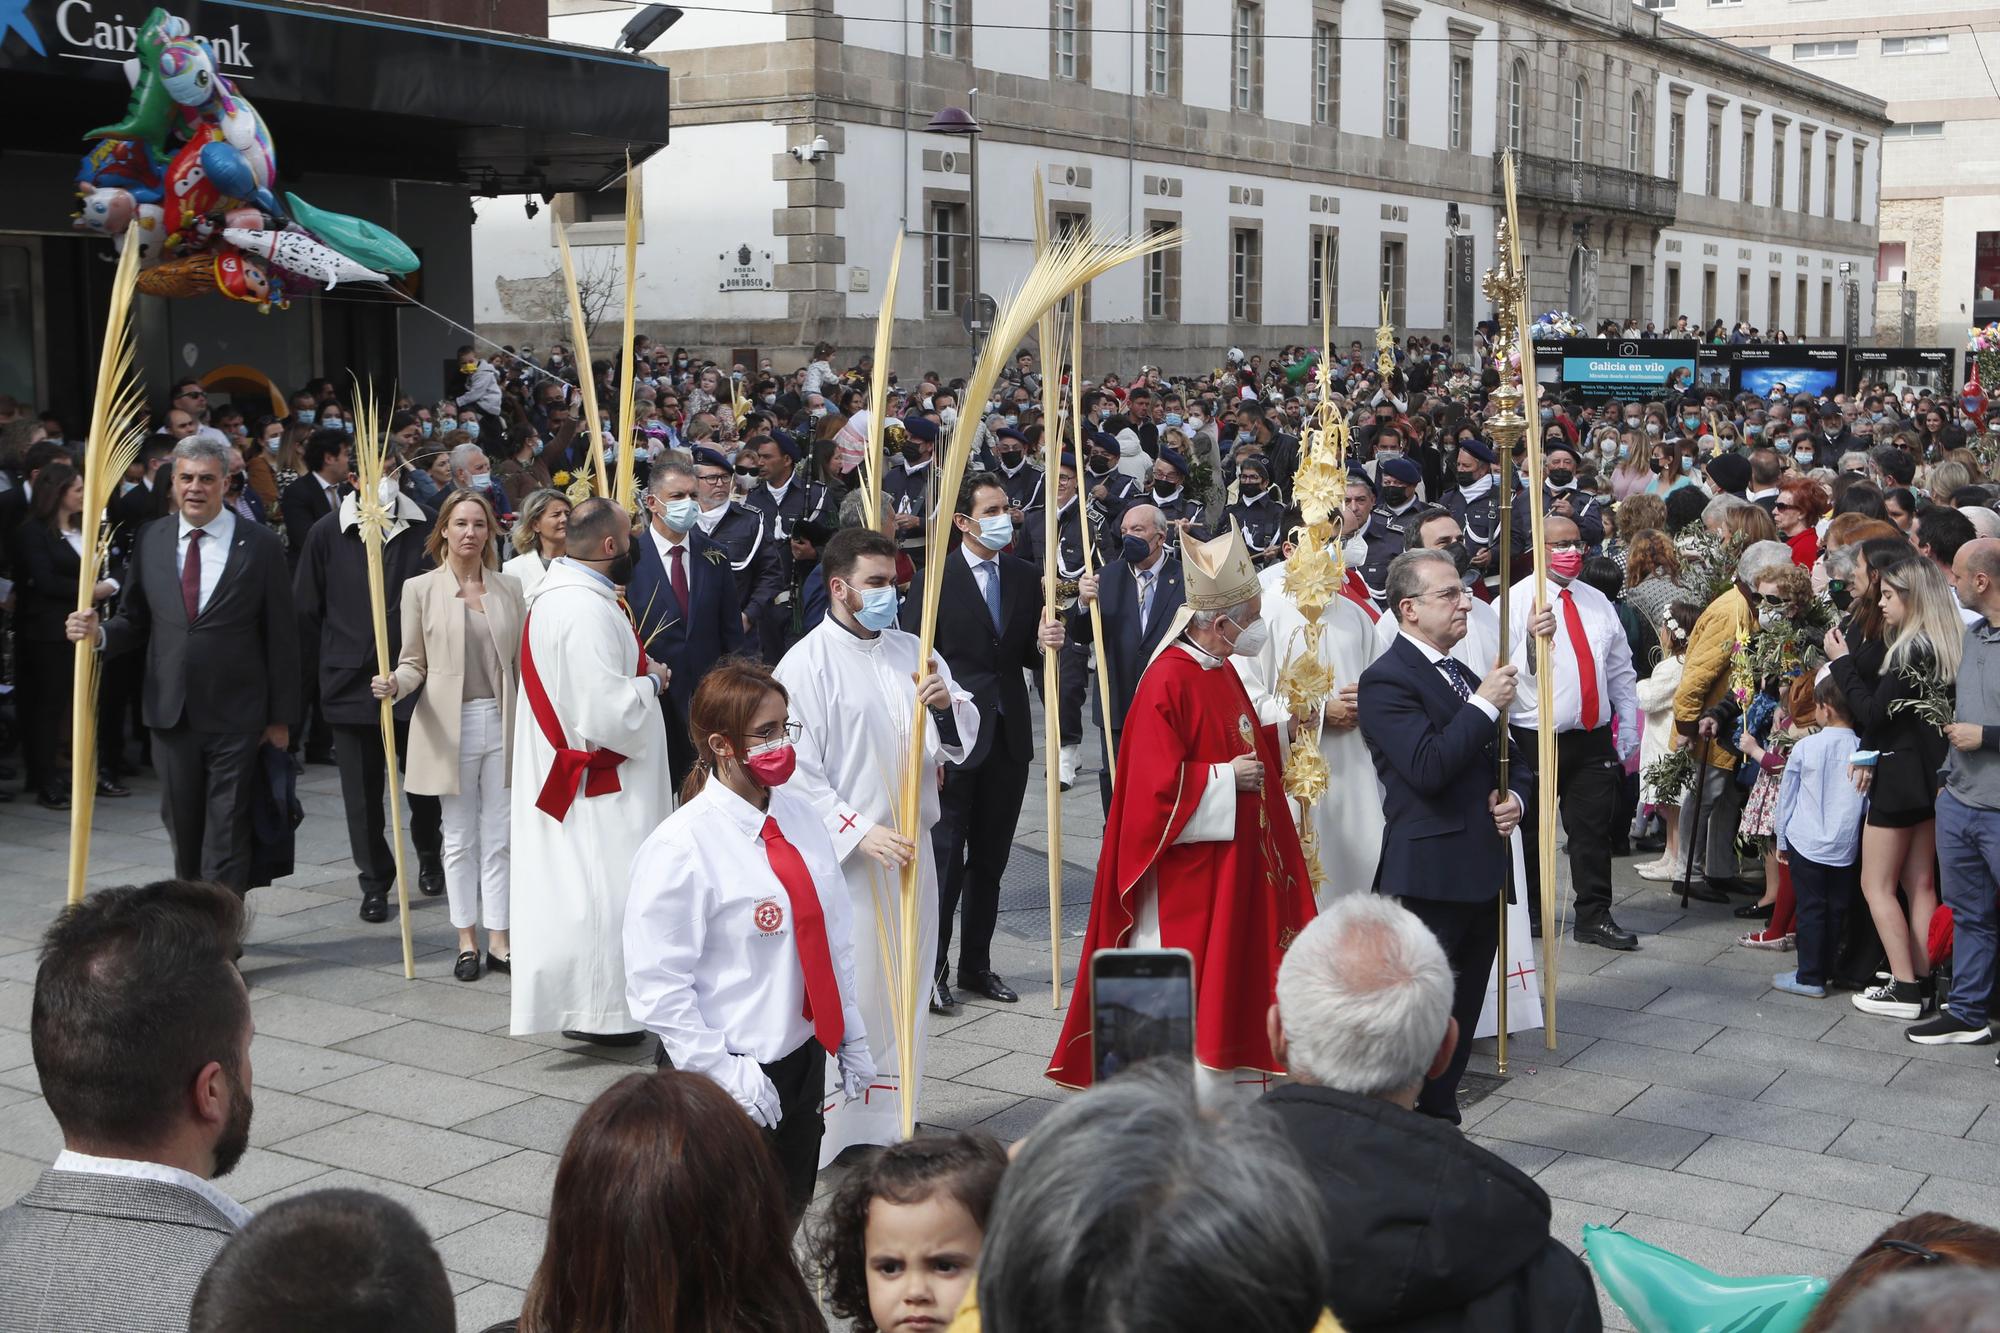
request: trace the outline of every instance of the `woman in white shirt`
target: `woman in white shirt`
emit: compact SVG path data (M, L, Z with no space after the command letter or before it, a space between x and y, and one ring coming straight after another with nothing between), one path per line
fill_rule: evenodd
M571 505L565 493L551 487L531 491L521 502L519 512L511 532L511 543L516 553L505 562L503 571L519 582L524 597L533 595L552 561L565 553L567 523Z
M859 1008L847 886L831 841L815 808L782 787L794 770L796 725L788 721L788 696L766 666L734 657L720 662L703 679L689 706L689 728L698 756L675 811L650 836L634 858L624 928L627 999L633 1017L662 1039L661 1062L712 1078L773 1138L795 1223L811 1200L824 1124L827 1055L837 1058L839 1086L850 1099L865 1092L876 1077Z

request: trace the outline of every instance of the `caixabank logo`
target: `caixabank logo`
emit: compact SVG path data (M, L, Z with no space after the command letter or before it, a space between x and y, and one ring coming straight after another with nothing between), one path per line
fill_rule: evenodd
M14 38L20 39L36 54L46 57L48 53L36 28L27 13L28 0L0 0L0 45Z
M17 39L35 54L122 65L138 55L138 39L144 20L136 24L122 12L101 13L91 0L62 0L53 6L37 5L35 0L0 0L0 49ZM217 66L239 82L253 77L252 43L235 23L225 33L201 34ZM52 53L43 33L48 31L56 49ZM31 10L38 8L46 10L39 22Z

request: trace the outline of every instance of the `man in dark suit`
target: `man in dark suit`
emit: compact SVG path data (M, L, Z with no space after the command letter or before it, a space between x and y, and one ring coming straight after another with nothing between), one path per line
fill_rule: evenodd
M692 451L699 513L695 522L703 535L724 553L735 579L741 634L754 635L767 610L784 586L779 554L780 543L770 536L766 521L759 513L733 498L734 465L728 456L705 444Z
M1093 717L1115 747L1139 681L1184 601L1181 567L1166 551L1167 523L1157 506L1141 502L1127 507L1119 523L1122 536L1119 558L1102 566L1098 574L1079 577L1077 606L1068 614L1070 636L1087 646L1093 641L1089 605L1101 600L1100 616L1105 636L1103 666L1108 673L1112 717L1103 718L1100 692L1092 690ZM1107 815L1110 807L1111 764L1107 762L1100 769L1100 792Z
M965 480L954 521L960 540L956 551L942 555L921 572L902 608L903 628L915 633L921 618L923 580L934 576L943 580L934 645L959 688L971 694L981 716L976 743L963 762L946 767L938 821L932 835L941 891L933 1012L956 1012L956 1002L946 978L954 915L963 899L965 919L959 946L958 987L1003 1003L1014 1003L1019 996L991 968L990 945L998 914L999 884L1008 859L1035 747L1026 672L1040 669L1042 651L1060 649L1066 636L1060 623L1043 611L1039 577L1033 566L1004 552L1014 537L1008 493L995 473L979 472Z
M42 1092L62 1134L64 1149L15 1205L0 1213L0 1329L127 1333L187 1327L190 1304L205 1269L250 1215L212 1182L230 1172L248 1146L252 1119L251 1014L245 982L238 972L244 912L239 898L211 884L169 881L98 891L62 914L48 930L35 980L31 1045Z
M760 482L746 495L743 503L763 517L766 524L766 541L773 543L778 556L783 587L766 608L759 630L761 652L766 663L775 664L794 640L793 625L797 592L805 573L796 570L793 539L802 523L821 531L820 539L838 527L839 493L823 483L798 476L798 465L804 453L800 442L787 432L778 431L751 437L743 446L738 459L753 458L759 470Z
M351 467L350 438L343 430L320 430L309 437L303 451L303 461L306 472L291 483L280 496L279 506L287 537L289 559L294 570L305 549L307 537L315 523L336 508L350 477Z
M220 881L241 893L248 890L251 800L256 787L259 742L285 747L299 710L298 642L292 595L277 534L239 520L224 504L229 449L192 436L175 447L173 484L179 517L147 525L141 534L117 615L100 626L95 611L71 613L67 630L72 641L96 638L108 657L146 647L144 720L153 733L153 761L163 787L163 817L173 841L177 877Z
M643 501L649 523L645 536L632 542L633 570L625 595L648 658L666 663L672 672L663 698L670 770L675 791L692 770L696 757L688 725L689 708L696 686L719 659L742 648L745 636L726 553L698 530L695 470L677 457L664 456L653 464Z
M1472 598L1449 554L1422 549L1399 555L1388 567L1386 605L1400 630L1388 649L1360 676L1358 699L1360 725L1384 789L1385 824L1377 891L1397 898L1432 929L1453 965L1455 980L1452 1014L1463 1033L1475 1032L1498 942L1496 896L1505 889L1510 861L1508 837L1518 826L1533 794L1533 770L1518 746L1513 747L1508 792L1496 791L1499 712L1515 698L1517 667L1501 666L1476 683L1449 652L1464 637ZM1455 1090L1469 1055L1469 1042L1461 1042L1441 1074L1426 1081L1415 1109L1458 1123Z

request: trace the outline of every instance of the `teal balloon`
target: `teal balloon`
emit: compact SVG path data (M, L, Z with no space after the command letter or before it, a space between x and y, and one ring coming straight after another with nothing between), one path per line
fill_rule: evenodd
M416 255L402 240L386 229L365 219L316 208L291 192L285 195L293 220L330 248L367 267L397 274L409 274L420 266Z
M1829 1285L1825 1278L1806 1276L1727 1277L1608 1226L1586 1225L1583 1230L1584 1247L1599 1282L1641 1333L1797 1333Z

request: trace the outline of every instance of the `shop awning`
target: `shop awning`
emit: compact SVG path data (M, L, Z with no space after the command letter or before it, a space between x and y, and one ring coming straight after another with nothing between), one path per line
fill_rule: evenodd
M667 68L632 54L317 5L258 3L247 0L171 0L165 7L209 40L219 66L264 117L277 149L280 181L295 189L317 172L455 184L485 195L598 189L668 141L669 75ZM0 148L82 153L84 132L123 117L128 91L123 67L150 6L139 0L0 0Z

